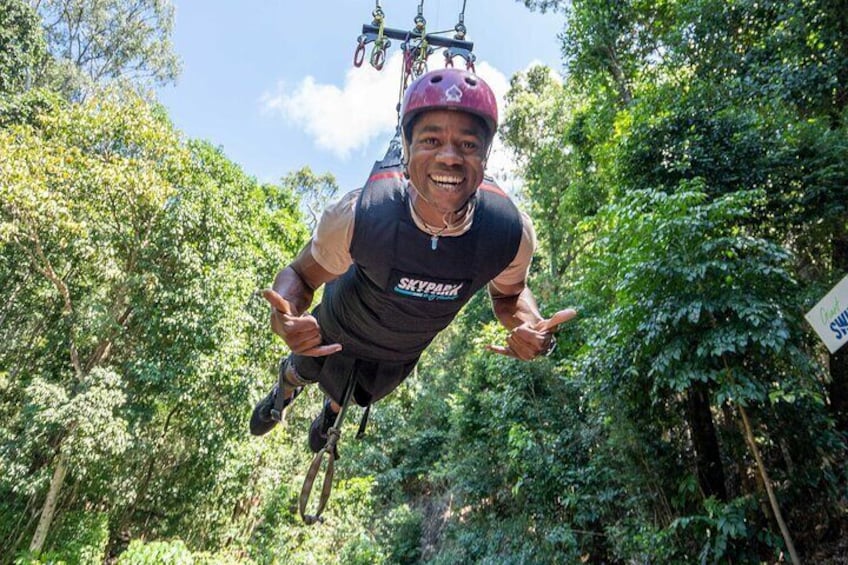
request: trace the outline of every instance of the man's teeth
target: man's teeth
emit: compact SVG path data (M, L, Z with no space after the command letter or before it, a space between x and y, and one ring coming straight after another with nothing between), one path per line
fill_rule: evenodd
M431 178L434 182L441 184L447 184L454 185L458 184L462 182L462 177L445 176L437 175L432 175Z

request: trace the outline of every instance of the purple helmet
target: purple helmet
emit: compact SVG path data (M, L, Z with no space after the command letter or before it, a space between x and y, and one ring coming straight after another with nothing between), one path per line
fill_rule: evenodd
M406 89L401 110L401 124L407 140L411 133L409 126L414 117L425 111L443 109L453 109L465 111L480 117L489 129L489 142L494 136L498 121L498 113L495 95L487 83L475 75L465 70L450 68L446 68L428 72L417 79Z

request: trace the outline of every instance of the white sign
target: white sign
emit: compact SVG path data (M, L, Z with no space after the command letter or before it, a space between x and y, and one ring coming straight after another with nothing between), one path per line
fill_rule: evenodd
M828 348L830 353L834 353L848 341L848 276L846 276L817 304L804 316L812 326Z

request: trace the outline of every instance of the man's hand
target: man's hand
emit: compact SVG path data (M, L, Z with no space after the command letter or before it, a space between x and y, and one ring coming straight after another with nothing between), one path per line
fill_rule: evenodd
M575 309L566 309L558 312L550 318L534 323L525 323L513 329L508 337L506 346L488 345L488 350L499 354L525 360L531 360L549 351L553 338L553 333L559 325L576 317L577 313Z
M317 357L333 354L343 349L341 344L334 344L322 345L322 339L319 326L315 317L308 314L300 316L293 315L289 302L276 292L270 289L262 290L262 294L272 307L271 324L273 331L283 339L293 353L306 356Z

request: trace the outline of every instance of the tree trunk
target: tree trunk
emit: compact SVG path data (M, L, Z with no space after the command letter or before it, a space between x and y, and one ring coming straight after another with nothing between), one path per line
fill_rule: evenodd
M728 499L723 468L720 455L720 450L710 407L708 389L706 383L697 382L687 390L687 414L695 452L699 484L706 497L714 496L719 500L724 501Z
M768 474L760 453L755 441L747 414L743 406L738 406L744 427L745 438L754 457L768 496L774 516L778 524L791 559L794 565L799 565L800 561L794 545L792 537L784 520Z
M29 549L33 553L37 554L41 552L54 516L59 496L67 470L68 459L66 454L61 450L56 460L56 464L46 499L43 506L38 524Z

